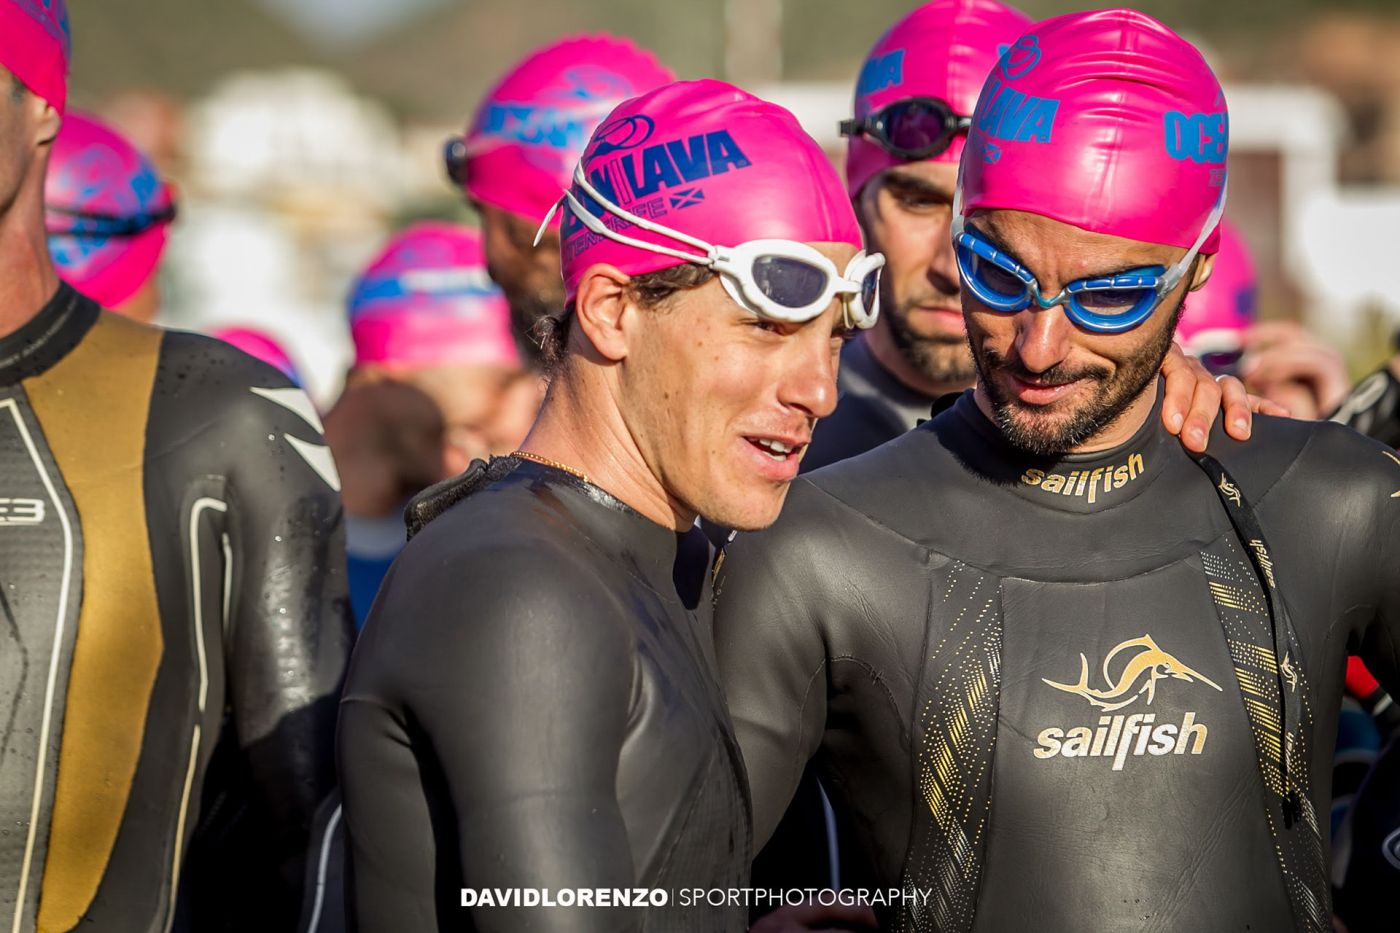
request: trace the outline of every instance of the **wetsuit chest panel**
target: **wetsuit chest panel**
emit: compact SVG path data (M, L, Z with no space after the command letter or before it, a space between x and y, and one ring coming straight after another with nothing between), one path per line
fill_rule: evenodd
M141 749L146 713L163 645L147 531L143 489L146 425L162 333L104 312L80 344L49 370L24 382L25 389L74 500L82 526L84 590L64 712L63 738L38 923L44 929L67 929L75 925L96 894L121 823Z
M67 685L81 597L82 536L76 510L22 389L14 387L0 393L0 477L5 478L0 500L0 892L0 926L11 929L15 911L32 918L38 901L42 865L47 847Z
M640 883L653 887L714 874L713 866L732 865L736 873L729 883L742 884L748 841L736 832L735 814L749 810L742 791L746 782L719 687L711 674L696 635L694 618L677 602L670 606L652 591L638 587L630 600L636 640L638 688L631 727L619 758L618 797L631 840ZM673 806L676 798L690 802L686 807Z
M1198 560L1187 560L1121 581L1089 585L1053 584L1011 579L1003 581L1005 618L1002 687L987 873L975 930L1113 930L1283 930L1293 926L1262 808L1264 789L1229 650Z

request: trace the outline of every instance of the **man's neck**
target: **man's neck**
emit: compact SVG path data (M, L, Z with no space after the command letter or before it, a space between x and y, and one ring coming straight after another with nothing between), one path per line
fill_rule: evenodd
M1157 396L1158 376L1108 425L1080 444L1062 452L1067 455L1093 453L1118 447L1133 438L1152 415ZM993 406L983 384L979 379L974 391L974 399L979 409L993 424L997 424Z
M551 385L538 418L520 449L584 474L590 482L658 524L681 532L694 524L696 515L669 495L659 479L651 471L611 397L608 386L598 373L561 373Z
M950 393L963 392L969 385L964 381L935 381L915 366L895 343L887 323L881 320L861 337L875 362L895 380L910 390L923 394L931 400Z
M29 197L22 193L0 218L0 337L8 336L21 328L41 311L57 290L59 281L48 251L41 198Z

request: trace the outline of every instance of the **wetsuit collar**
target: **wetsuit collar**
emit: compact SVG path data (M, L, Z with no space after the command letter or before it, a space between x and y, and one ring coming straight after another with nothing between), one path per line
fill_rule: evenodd
M474 462L464 474L431 488L413 499L407 511L410 538L449 507L474 494L514 485L525 485L534 496L561 513L607 556L626 563L638 578L658 593L674 592L690 610L700 605L708 576L709 543L697 527L678 533L654 522L598 486L562 470L513 457Z
M1035 457L1013 446L975 404L972 389L965 392L948 413L932 422L942 441L971 469L1022 498L1048 508L1079 513L1103 511L1129 501L1146 491L1163 469L1172 444L1177 443L1161 425L1162 392L1159 385L1156 401L1143 426L1126 442L1108 450L1082 454L1067 454L1056 457Z
M843 394L851 394L870 399L878 404L884 414L888 414L900 432L912 429L920 420L928 417L933 398L906 386L885 369L875 358L869 347L867 338L863 335L849 343L842 353L840 376Z
M18 330L0 340L0 385L11 385L44 372L65 357L82 339L98 318L100 311L96 303L84 297L66 283L61 283L54 295L34 317Z

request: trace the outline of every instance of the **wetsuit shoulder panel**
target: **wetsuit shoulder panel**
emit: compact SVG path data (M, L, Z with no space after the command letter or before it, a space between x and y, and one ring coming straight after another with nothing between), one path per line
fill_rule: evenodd
M334 738L338 699L348 662L353 629L349 615L339 483L314 405L281 372L222 342L195 333L167 333L151 401L152 415L146 438L150 480L147 485L148 512L164 531L151 535L151 550L176 584L162 589L182 611L196 593L206 598L203 617L215 621L203 641L212 668L210 705L200 701L196 711L220 746L203 777L203 800L220 810L221 821L204 821L191 842L191 870L208 889L198 902L211 913L196 922L245 926L296 913L302 861L316 808L334 786ZM264 887L262 899L238 901L226 895L240 884ZM206 601L209 593L224 593L225 601Z
M436 518L414 537L391 571L360 638L341 711L339 760L352 857L353 909L360 930L402 929L407 915L422 925L443 925L456 892L433 890L433 877L459 878L467 887L624 888L636 883L636 868L618 798L618 765L633 703L635 645L626 623L634 609L619 600L616 572L594 558L587 542L555 514L547 524L520 513L535 510L528 495L487 489ZM630 929L637 912L522 908L473 912L475 930ZM432 747L432 761L410 751L418 744ZM428 812L436 799L451 809Z

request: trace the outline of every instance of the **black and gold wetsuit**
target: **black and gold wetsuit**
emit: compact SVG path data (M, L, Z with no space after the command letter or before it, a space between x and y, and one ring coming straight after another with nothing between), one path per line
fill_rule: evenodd
M289 929L296 923L303 858L314 808L331 788L334 707L349 648L338 482L307 397L272 369L211 338L150 328L106 312L63 285L24 328L0 340L0 762L0 928L17 930Z
M1213 435L1210 461L1194 462L1152 415L1132 439L1114 450L1040 461L1014 449L968 395L931 421L874 451L796 481L777 525L730 544L716 581L716 653L752 786L756 840L770 835L810 758L816 757L826 786L850 811L880 884L900 884L908 895L891 928L922 931L1327 930L1330 926L1326 855L1331 764L1346 656L1357 653L1392 692L1400 683L1400 464L1394 452L1337 425L1260 417L1248 444Z

